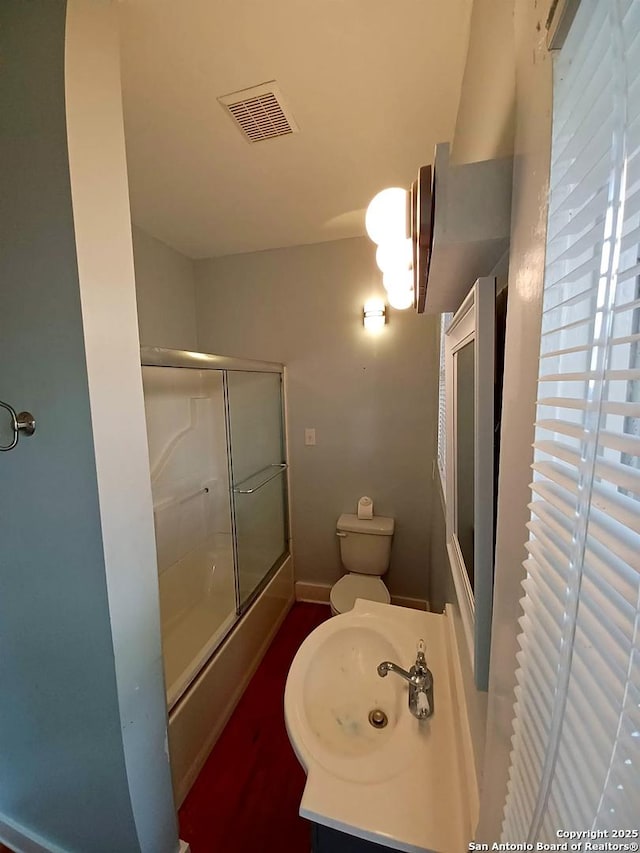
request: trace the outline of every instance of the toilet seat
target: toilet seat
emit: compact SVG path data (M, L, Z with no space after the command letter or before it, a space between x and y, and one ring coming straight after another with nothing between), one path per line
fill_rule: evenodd
M390 603L390 594L383 581L377 576L348 573L333 586L330 593L330 603L334 613L345 613L352 609L357 598L384 603Z

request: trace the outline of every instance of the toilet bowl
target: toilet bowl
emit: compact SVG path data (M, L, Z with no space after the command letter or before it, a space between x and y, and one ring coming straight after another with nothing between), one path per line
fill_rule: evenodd
M331 589L330 600L332 615L336 615L350 611L358 598L383 603L390 603L390 594L381 577L387 570L389 565L391 544L394 530L394 518L375 516L370 519L360 519L357 515L343 514L338 518L336 534L339 538L341 561L347 572Z
M330 594L330 601L332 616L347 612L352 609L357 598L390 604L390 594L385 584L380 578L360 575L353 573L348 573L332 586Z

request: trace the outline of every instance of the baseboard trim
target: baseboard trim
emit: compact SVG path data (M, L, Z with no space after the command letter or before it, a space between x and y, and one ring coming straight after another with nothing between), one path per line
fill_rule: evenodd
M23 853L64 853L63 849L49 840L46 841L25 828L16 824L4 816L0 814L0 850L9 853L14 849ZM190 853L190 845L186 842L179 839L179 846L178 853ZM5 844L12 846L7 848Z
M318 583L309 583L301 581L296 581L295 586L295 595L296 601L311 603L329 603L330 599L330 592L333 585Z
M424 599L404 596L398 596L392 595L391 597L393 605L429 612L430 608L429 602Z
M295 595L296 601L312 603L329 603L330 598L331 584L319 583L311 583L298 580L295 584ZM391 595L391 603L398 606L424 611L430 611L429 603L426 600L412 597Z
M20 853L64 853L63 849L52 842L40 837L25 827L17 824L4 815L0 815L0 846L4 843L12 850L20 851Z

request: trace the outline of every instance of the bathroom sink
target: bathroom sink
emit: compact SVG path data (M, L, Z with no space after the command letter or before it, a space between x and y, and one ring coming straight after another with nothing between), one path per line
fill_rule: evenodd
M410 740L401 734L415 722L407 709L407 685L399 678L379 678L376 667L385 659L409 665L418 639L411 632L395 631L395 643L384 619L374 619L369 611L356 608L348 613L336 616L319 626L302 644L291 666L285 692L285 715L290 739L305 769L312 760L340 778L356 781L369 782L391 777L411 760ZM370 718L379 719L381 711L383 724L379 728ZM427 725L420 734L426 738L429 733Z
M460 773L464 748L456 734L458 703L452 696L449 617L358 599L353 610L327 620L309 635L298 650L290 669L285 690L285 717L289 739L308 776L299 812L303 817L398 850L417 851L460 851L470 836L469 802L464 802L467 785ZM392 673L380 679L376 669L383 660L391 660L407 670L415 660L417 641L426 640L428 663L434 675L435 712L428 720L418 720L409 712L407 683Z
M381 660L398 658L398 650L376 630L362 626L347 626L337 630L327 630L323 639L313 638L308 664L303 663L302 709L308 728L306 732L310 748L321 754L325 764L335 766L336 760L363 757L383 747L393 736L402 712L406 692L400 680L382 679L377 675L376 666ZM374 714L379 723L370 722L369 715Z

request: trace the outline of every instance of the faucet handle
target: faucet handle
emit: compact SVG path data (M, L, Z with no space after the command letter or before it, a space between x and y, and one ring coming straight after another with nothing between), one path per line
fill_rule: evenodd
M423 719L431 715L432 712L431 705L427 691L419 691L416 695L416 709L418 713L418 718Z
M420 639L417 645L416 654L416 660L412 669L419 677L425 677L430 674L427 665L425 654L425 643L423 639Z

